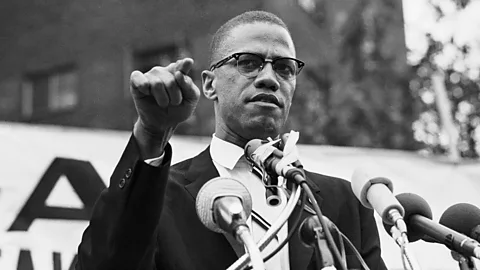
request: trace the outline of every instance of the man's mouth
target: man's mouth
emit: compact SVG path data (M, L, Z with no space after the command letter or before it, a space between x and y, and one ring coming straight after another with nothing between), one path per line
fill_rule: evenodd
M279 107L283 107L282 106L280 102L276 96L271 94L265 94L261 93L261 94L256 95L249 101L252 102L263 102L273 104Z

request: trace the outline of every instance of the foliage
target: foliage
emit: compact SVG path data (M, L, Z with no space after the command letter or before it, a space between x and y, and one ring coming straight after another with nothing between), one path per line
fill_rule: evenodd
M412 150L418 148L418 144L413 138L411 126L418 113L418 105L408 88L410 71L406 64L404 40L402 35L395 34L403 31L401 16L401 4L384 3L384 1L356 1L356 5L349 11L348 20L339 26L327 25L327 27L339 29L338 37L332 36L333 49L337 47L336 56L330 63L306 70L307 83L299 86L301 92L306 94L296 97L289 126L300 129L304 143L321 143L346 146L374 147Z
M459 132L459 140L458 149L462 157L474 159L479 158L479 150L475 130L479 130L480 124L480 88L478 72L473 72L472 68L464 65L466 59L470 58L471 44L458 44L452 36L447 42L437 40L428 33L425 37L428 43L428 48L421 59L413 67L415 72L410 84L411 89L417 99L422 101L421 106L422 113L414 125L416 137L425 144L428 151L433 154L444 154L448 148L445 136L442 132L440 118L435 103L435 99L432 88L431 76L433 72L444 72L445 84L452 107L452 113L455 124ZM439 64L437 57L441 56L447 50L454 51L455 57L446 63ZM445 15L441 7L434 3L431 3L436 12L437 20L441 20ZM458 11L467 7L469 1L453 1Z

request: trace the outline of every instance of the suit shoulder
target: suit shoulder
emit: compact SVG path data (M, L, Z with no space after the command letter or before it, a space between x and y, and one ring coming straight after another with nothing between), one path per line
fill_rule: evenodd
M325 186L331 186L335 188L339 188L344 189L344 188L351 189L351 183L348 181L342 178L326 175L312 172L306 171L306 175L308 179L309 179L313 182L320 187Z
M320 192L323 196L328 197L333 197L342 198L355 201L357 200L353 200L355 197L351 187L351 182L348 181L342 178L310 172L306 172L307 181L316 191Z

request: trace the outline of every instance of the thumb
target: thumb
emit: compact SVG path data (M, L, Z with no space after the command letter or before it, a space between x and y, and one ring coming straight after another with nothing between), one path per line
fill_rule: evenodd
M137 94L136 91L144 95L150 95L150 87L148 81L148 80L144 74L139 71L136 70L131 73L130 79L130 83L132 94Z

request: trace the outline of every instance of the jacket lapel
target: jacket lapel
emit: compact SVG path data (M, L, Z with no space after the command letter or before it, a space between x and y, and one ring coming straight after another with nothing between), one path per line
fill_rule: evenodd
M184 186L193 198L195 200L199 191L204 184L213 178L218 177L219 175L212 161L210 154L210 147L208 147L197 156L192 159L192 162L186 174L186 178L190 183Z
M193 158L186 174L186 178L189 183L185 185L185 188L192 198L191 203L193 208L195 208L195 202L199 191L205 183L214 178L219 176L219 175L211 159L209 147L208 147L197 156ZM225 268L233 263L238 258L236 252L232 246L235 243L230 243L225 234L216 233L209 230L197 230L194 234L202 234L202 239L209 242L210 244L215 246L216 252L209 250L202 250L203 256L210 256L213 252L218 255L222 254L215 259L217 264L214 268L216 269Z

